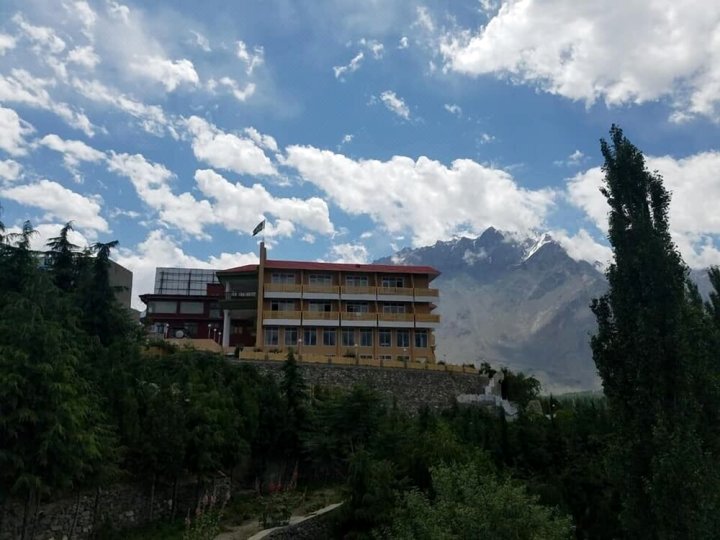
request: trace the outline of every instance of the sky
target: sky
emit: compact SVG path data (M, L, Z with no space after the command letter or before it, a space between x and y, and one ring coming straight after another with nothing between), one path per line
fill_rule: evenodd
M453 1L369 0L126 1L1 0L0 15L0 219L11 232L29 219L38 232L33 244L40 248L66 221L74 222L76 245L119 239L114 259L134 271L134 295L151 291L156 266L227 268L257 261L258 238L251 230L265 218L264 238L271 258L368 262L398 250L481 233L489 226L527 236L549 232L577 259L608 262L607 205L599 191L602 181L599 141L615 122L646 155L648 167L661 173L674 196L670 215L673 238L691 268L720 264L720 3L712 0L609 0L601 3L572 0Z

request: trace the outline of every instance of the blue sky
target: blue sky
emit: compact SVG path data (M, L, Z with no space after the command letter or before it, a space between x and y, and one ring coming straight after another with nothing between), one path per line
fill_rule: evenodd
M228 267L254 261L258 246L250 231L263 217L272 258L367 262L407 246L425 245L460 235L477 235L490 225L523 235L549 231L577 258L604 262L610 255L604 239L606 206L597 189L602 179L598 141L615 121L646 154L651 168L661 171L675 196L671 216L675 241L689 264L697 268L720 262L720 4L709 0L613 0L604 3L551 0L416 2L408 0L340 1L151 2L4 0L0 5L0 198L5 226L13 229L29 218L40 232L35 242L40 245L66 221L74 220L77 244L113 239L121 240L115 258L135 271L136 294L150 289L155 266Z

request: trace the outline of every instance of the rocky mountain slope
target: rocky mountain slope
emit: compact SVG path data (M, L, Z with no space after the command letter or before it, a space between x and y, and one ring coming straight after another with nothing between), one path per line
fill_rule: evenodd
M436 334L437 358L452 363L488 361L492 366L504 366L532 374L539 378L547 391L594 389L599 387L589 345L589 337L595 330L595 320L589 308L591 299L603 293L606 287L604 276L595 266L571 259L562 247L547 235L531 238L522 238L490 228L476 239L462 238L417 249L406 249L378 262L402 264L428 264L441 271L442 275L432 283L442 291L438 308L442 323Z

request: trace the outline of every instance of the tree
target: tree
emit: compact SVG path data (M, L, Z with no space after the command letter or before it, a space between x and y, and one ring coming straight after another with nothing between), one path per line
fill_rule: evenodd
M76 271L75 266L75 251L78 247L69 240L69 234L73 229L71 221L65 224L57 237L50 238L46 245L50 248L49 252L50 258L50 266L55 283L63 292L69 292L74 288Z
M499 479L483 465L472 462L464 465L443 465L432 469L433 499L418 490L410 490L400 502L393 518L391 527L382 533L381 537L405 540L438 540L462 538L490 538L500 540L553 540L568 539L572 537L572 525L567 517L557 515L552 509L538 504L537 498L527 494L522 486L510 480Z
M708 274L711 284L714 289L709 295L709 299L706 304L706 308L718 330L720 330L720 267L715 266L709 269Z
M598 322L598 332L591 340L593 354L614 421L616 438L612 454L612 474L619 486L623 507L621 522L626 538L710 538L716 536L718 509L716 461L718 457L717 423L710 429L704 424L717 418L717 364L711 360L707 320L693 303L686 287L688 271L671 239L668 216L670 194L665 190L661 176L646 169L643 155L623 134L620 128L612 126L610 142L600 141L604 159L605 186L601 189L609 204L609 238L615 257L607 272L610 290L591 305Z

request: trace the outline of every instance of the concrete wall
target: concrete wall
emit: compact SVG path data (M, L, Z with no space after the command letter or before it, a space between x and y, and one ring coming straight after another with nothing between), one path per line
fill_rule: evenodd
M395 400L399 408L413 412L426 405L433 409L439 409L451 405L457 396L465 394L482 394L488 381L486 376L475 373L461 373L453 372L379 368L360 366L348 366L313 364L300 364L302 375L309 386L318 385L348 389L357 384L363 384L376 391L386 398L387 402L391 403ZM262 373L270 374L280 379L282 364L278 362L264 361L248 361L242 360L238 362L252 364Z

